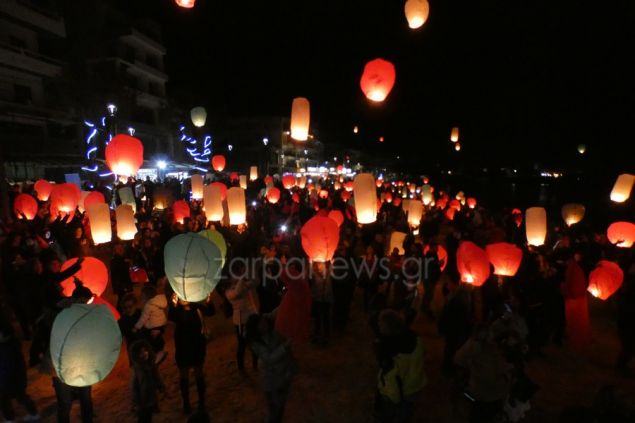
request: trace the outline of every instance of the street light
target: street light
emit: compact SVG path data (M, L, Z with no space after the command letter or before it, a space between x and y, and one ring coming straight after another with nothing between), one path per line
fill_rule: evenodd
M167 165L166 161L162 160L158 160L160 161L157 161L157 167L162 170L166 169Z

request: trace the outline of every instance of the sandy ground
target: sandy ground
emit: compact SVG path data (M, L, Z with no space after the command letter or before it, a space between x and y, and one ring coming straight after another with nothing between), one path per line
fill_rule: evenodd
M374 392L376 368L371 346L372 336L361 308L361 296L357 293L353 307L351 323L344 333L334 335L330 345L326 347L305 346L294 349L300 368L289 399L285 422L370 422ZM548 347L544 356L529 363L528 374L541 387L532 404L532 410L525 421L545 423L557 421L559 414L564 407L572 405L590 405L599 388L608 384L616 386L630 398L635 398L635 381L621 378L614 374L613 364L618 345L614 328L607 317L612 313L609 303L595 304L592 313L594 341L585 353L573 352L566 348ZM249 370L246 377L236 372L235 357L236 345L231 321L218 314L209 319L214 335L208 346L206 369L208 388L206 402L213 422L263 422L265 408L257 373ZM465 420L465 403L451 395L451 383L440 375L442 341L436 333L435 324L418 317L414 327L423 336L427 350L427 368L429 382L417 405L415 422L459 422ZM106 380L94 386L93 394L96 422L136 422L132 411L129 368L126 353L122 350L118 363ZM160 366L167 388L154 422L186 422L181 410L177 370L174 360L171 328L167 334L169 358ZM55 398L50 379L31 369L29 373L29 393L36 401L45 422L55 421ZM73 406L73 421L80 421L78 403ZM196 391L192 378L192 404L196 405ZM18 408L18 415L24 412Z

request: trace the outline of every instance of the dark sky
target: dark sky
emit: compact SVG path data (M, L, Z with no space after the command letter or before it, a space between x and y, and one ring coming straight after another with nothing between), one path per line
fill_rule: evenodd
M631 63L634 52L635 2L625 0L587 1L549 0L430 0L430 19L421 30L413 31L406 26L402 0L198 0L194 10L179 9L172 0L121 1L132 15L153 17L161 23L168 52L169 93L183 103L204 104L215 116L242 115L289 115L292 97L305 96L311 100L313 122L325 142L355 146L379 154L400 154L424 165L454 158L448 138L451 125L460 126L463 148L460 159L488 164L576 163L576 146L583 142L589 147L587 161L633 168L634 69ZM368 103L359 89L359 78L365 62L379 56L394 62L398 76L394 90L381 106ZM352 127L359 123L361 135L353 138ZM376 140L381 134L387 139L382 146Z

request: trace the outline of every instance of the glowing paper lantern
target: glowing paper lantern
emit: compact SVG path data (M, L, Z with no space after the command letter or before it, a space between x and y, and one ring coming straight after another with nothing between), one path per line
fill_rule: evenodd
M440 266L441 271L444 271L448 263L448 254L446 249L441 245L437 245L437 257L441 265ZM427 254L430 248L427 244L423 250L424 255Z
M292 189L295 185L296 180L294 176L292 175L284 175L282 178L282 183L284 188L287 189Z
M119 356L122 340L120 329L111 312L106 305L92 304L74 304L62 310L56 317L53 323L50 339L50 353L53 366L59 379L67 385L78 387L90 386L105 379L116 363Z
M316 215L307 221L303 226L300 231L302 248L311 261L320 262L325 262L331 260L337 248L339 241L339 228L336 222L328 217Z
M461 281L478 287L484 284L490 276L490 264L488 256L485 251L470 241L462 241L457 251L457 268L461 278Z
M251 166L250 171L250 175L249 177L250 181L254 181L258 179L258 167L256 166Z
M448 207L457 211L460 211L461 207L461 204L459 200L455 199L454 199L450 201Z
M79 279L83 284L87 288L96 296L101 296L107 287L108 281L108 270L105 264L99 259L92 257L84 257L79 270L70 277L61 282L62 294L67 297L70 297L75 289L74 278ZM65 271L77 262L77 258L73 258L62 264L61 271Z
M22 193L17 196L14 200L13 207L14 212L17 218L20 219L24 218L27 220L33 220L37 214L38 210L38 205L36 200L31 196L27 194Z
M292 197L292 201L295 203L299 204L300 202L300 195L299 197L298 193L293 193Z
M579 144L577 148L578 153L582 155L585 154L586 150L586 145L584 144Z
M292 105L291 120L290 133L292 138L298 141L304 141L308 140L310 120L310 105L308 99L301 97L293 99Z
M86 210L90 224L91 233L94 244L96 245L112 241L112 234L110 214L110 209L108 205L104 203L98 203L96 204L91 204Z
M246 223L246 208L245 193L243 189L236 187L232 187L227 192L227 203L229 215L229 220L231 225L240 225Z
M130 205L122 204L116 208L115 212L116 216L117 232L117 237L121 240L133 240L137 232L137 228L135 223L134 210Z
M421 187L421 198L424 205L430 205L433 200L433 198L431 186L426 184Z
M457 127L453 127L451 130L450 138L451 142L453 142L455 143L459 141L459 128Z
M130 177L135 175L143 163L143 145L140 140L131 136L124 134L118 134L106 145L105 154L106 163L110 170L117 175Z
M220 182L214 182L210 185L217 187L220 191L221 195L221 200L224 201L226 200L227 194L227 187L224 183Z
M203 193L204 183L203 176L199 174L191 175L191 187L192 199L199 200L203 198Z
M601 260L595 269L590 273L588 290L593 296L605 301L616 292L621 287L624 278L624 274L621 268L616 263L605 260Z
M94 297L90 300L89 300L88 304L101 305L105 305L108 309L112 315L115 320L117 321L119 320L121 316L117 309L113 306L107 301L101 297Z
M266 186L268 188L272 187L274 183L274 180L272 176L268 175L264 178L265 187Z
M296 186L297 184L298 188L303 189L306 187L306 183L307 181L306 176L302 175L296 179Z
M628 248L632 247L635 242L635 224L628 222L615 222L608 227L607 232L607 237L610 242L618 247L623 248Z
M319 198L323 199L327 199L329 194L327 190L322 189L320 190L319 191Z
M79 188L75 185L70 183L54 184L50 197L51 207L51 214L55 216L59 213L63 215L69 214L74 212L78 205L81 195Z
M239 180L239 184L240 188L245 189L247 189L247 176L245 175L240 175Z
M224 156L222 155L214 155L212 158L212 167L215 171L220 172L222 172L225 168L226 164L226 160Z
M206 124L207 113L205 107L194 107L190 112L191 122L197 127L202 127ZM181 6L184 7L194 7L194 0L177 0L177 4L182 5L178 3L183 3L192 4L189 6Z
M183 225L185 218L190 218L191 214L189 205L186 201L182 200L178 200L172 205L172 209L175 221Z
M455 151L457 151L457 152L461 150L461 144L457 142L454 146Z
M563 219L568 226L570 226L579 222L582 220L585 214L585 207L580 204L572 203L563 205L561 212Z
M466 202L467 206L471 209L473 209L476 207L477 203L476 199L472 197L468 197Z
M526 210L525 217L526 235L528 244L534 246L540 246L544 244L547 233L547 219L546 210L541 207L533 207Z
M224 216L223 203L222 192L219 186L214 184L210 184L204 188L204 197L203 202L205 210L205 214L208 221L221 221Z
M220 252L221 256L221 268L223 267L226 259L227 249L227 245L223 236L220 232L214 229L209 229L199 232L198 234L209 241L215 244L218 248Z
M425 23L428 18L429 12L429 5L427 0L407 0L405 4L405 12L406 18L411 29L417 29L421 27Z
M126 204L131 206L136 213L136 200L134 196L134 194L131 187L124 187L122 188L121 188L117 191L121 202L121 204Z
M48 200L53 188L53 184L44 179L40 179L34 184L34 188L37 193L37 196L40 201L46 201Z
M156 188L153 194L153 205L156 210L165 210L169 205L169 195L168 191L162 188Z
M280 191L277 187L272 187L267 191L266 196L268 202L272 204L276 204L279 201L280 197Z
M341 193L341 197L342 201L346 202L350 200L351 198L351 193L347 191L342 191Z
M421 219L423 215L423 203L417 200L410 200L408 211L408 222L411 227L417 227L420 225Z
M501 242L487 245L486 248L486 252L490 262L494 267L494 274L502 276L515 276L521 264L523 254L522 250L515 245L510 243Z
M341 211L337 210L332 210L328 213L328 217L330 218L337 223L338 227L340 227L344 221L344 216Z
M633 185L635 182L635 175L629 174L622 174L618 176L610 195L610 199L615 202L622 203L629 199Z
M90 205L95 204L107 203L106 202L104 195L100 192L96 191L91 191L93 192L89 192L84 198L83 201L83 205L84 209L87 209Z
M368 99L374 102L380 102L384 101L391 91L395 83L396 73L394 65L384 59L378 58L367 63L364 68L360 83L362 91ZM383 142L383 138L379 142Z
M204 108L200 107L197 107L191 110L192 118L193 123L197 126L203 126L205 123L206 113ZM175 0L177 5L183 8L193 8L196 0ZM204 113L203 122L202 124L198 125L193 121L195 121L194 116L194 111L197 109L202 109L203 113Z
M353 181L347 181L344 185L344 189L347 191L352 192L354 188L354 184Z
M391 255L396 248L399 255L405 255L405 250L403 246L404 241L407 235L406 233L397 231L393 231L390 237L388 255Z
M355 201L355 207L358 223L365 224L375 222L377 214L377 199L375 183L373 175L368 173L362 173L355 176L354 181L353 189Z

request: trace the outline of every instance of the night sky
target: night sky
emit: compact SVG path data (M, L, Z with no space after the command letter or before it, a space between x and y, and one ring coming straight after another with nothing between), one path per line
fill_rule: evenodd
M213 116L289 115L292 97L305 96L311 100L312 122L324 142L351 146L379 154L407 155L408 164L422 167L458 159L472 163L531 166L535 163L550 165L577 165L580 160L575 147L582 142L588 146L586 163L626 170L633 168L632 125L634 114L633 56L635 11L632 1L606 1L430 0L430 19L418 32L408 29L401 0L198 0L195 9L181 9L171 0L121 0L121 7L133 16L150 16L162 24L167 51L168 90L181 106L203 104ZM395 63L398 78L392 93L382 105L369 104L359 89L359 78L365 62L380 56ZM460 126L463 151L455 155L448 140L451 126ZM362 131L354 138L351 128L357 123ZM376 142L380 134L386 138L384 145Z

